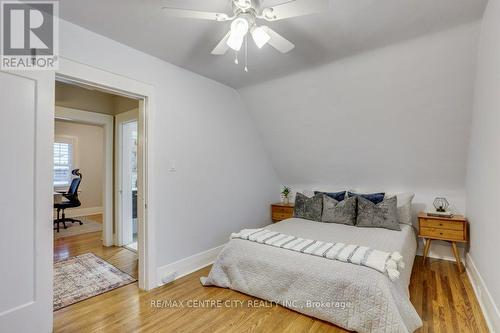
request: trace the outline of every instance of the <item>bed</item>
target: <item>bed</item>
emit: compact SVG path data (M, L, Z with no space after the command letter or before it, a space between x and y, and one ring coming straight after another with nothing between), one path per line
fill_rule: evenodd
M360 332L412 332L423 325L421 320L410 301L408 288L417 245L414 231L412 226L401 224L401 232L379 228L364 228L332 223L324 223L295 218L291 218L265 228L282 233L315 240L356 244L387 252L399 251L403 257L405 265L399 278L393 282L386 275L371 268L319 257L240 239L231 239L222 250L215 262L207 278L202 280L203 284L233 289L262 299L275 302L304 314L324 320L349 330Z

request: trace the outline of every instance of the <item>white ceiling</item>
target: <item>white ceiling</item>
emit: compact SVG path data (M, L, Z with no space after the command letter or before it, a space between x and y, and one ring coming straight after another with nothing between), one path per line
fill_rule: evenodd
M244 73L241 66L233 64L234 53L229 52L223 56L214 56L209 53L229 29L229 23L165 17L161 9L163 5L200 10L231 12L229 0L60 0L60 14L62 18L100 34L202 75L236 88L261 82L326 63L370 49L379 47L476 20L482 16L487 0L330 0L330 11L322 13L275 22L266 24L296 44L296 48L287 54L282 54L267 46L260 50L249 42L249 73ZM286 2L286 0L264 0L264 6Z

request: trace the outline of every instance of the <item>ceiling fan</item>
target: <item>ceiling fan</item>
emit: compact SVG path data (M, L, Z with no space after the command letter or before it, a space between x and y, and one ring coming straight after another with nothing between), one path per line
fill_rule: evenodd
M237 52L241 50L243 43L247 44L248 35L250 34L257 47L261 49L264 45L268 44L284 54L294 49L295 45L285 38L267 26L257 24L257 20L276 21L294 17L306 15L329 9L329 0L290 0L284 3L269 7L262 7L262 0L230 0L233 10L233 14L229 15L225 13L209 12L175 8L166 6L162 8L166 14L177 17L208 20L220 22L231 22L230 30L218 44L214 48L211 53L215 55L224 55L230 48ZM234 63L238 63L237 56ZM244 71L248 71L246 65Z

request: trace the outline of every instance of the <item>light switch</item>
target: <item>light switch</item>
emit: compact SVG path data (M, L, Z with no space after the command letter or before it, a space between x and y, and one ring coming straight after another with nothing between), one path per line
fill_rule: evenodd
M170 166L169 170L170 172L174 172L178 171L176 169L176 161L174 160L170 160Z

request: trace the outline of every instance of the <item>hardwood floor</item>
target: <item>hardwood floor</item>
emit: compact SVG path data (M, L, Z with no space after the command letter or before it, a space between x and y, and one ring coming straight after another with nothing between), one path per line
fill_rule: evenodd
M410 287L410 298L425 325L420 330L420 332L488 332L488 328L469 279L466 273L459 273L455 262L427 258L426 263L423 265L423 258L419 256L414 264Z
M74 236L70 236L57 239L54 240L54 253L53 257L55 261L63 260L78 255L91 252L107 261L124 272L136 278L138 277L138 257L136 253L122 247L106 247L102 246L102 232L94 232ZM84 218L97 222L102 223L102 214L87 216Z
M96 215L91 215L85 216L83 217L88 219L102 224L103 222L103 215L101 214L94 214Z
M136 278L138 277L138 258L136 253L127 249L120 247L103 247L101 239L102 232L94 232L75 236L71 236L55 240L54 243L54 261L63 260L77 255L91 252L107 261L124 272Z
M203 269L150 292L140 291L135 283L78 303L54 312L54 332L209 332L213 333L224 332L347 332L326 322L306 316L279 306L274 306L249 307L247 302L258 299L227 289L200 286L199 277L208 275L209 267ZM412 302L425 324L418 332L488 332L487 327L471 285L466 274L459 274L454 262L430 259L424 265L421 257L417 257L413 270L410 289ZM60 259L88 252L92 252L133 276L137 276L137 260L131 260L136 254L123 248L105 248L101 246L99 233L68 237L55 243L54 258ZM244 306L218 307L217 300L223 304L227 301L243 301ZM198 307L192 306L192 300L200 302ZM151 304L158 301L163 302L155 306Z

